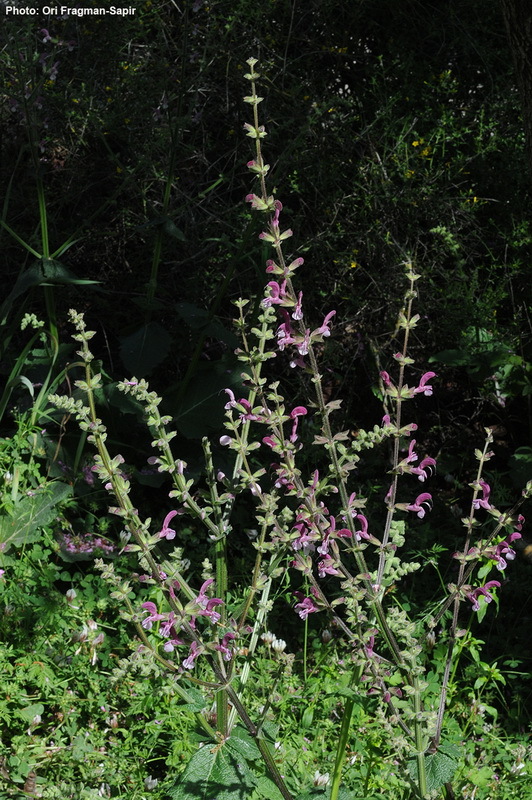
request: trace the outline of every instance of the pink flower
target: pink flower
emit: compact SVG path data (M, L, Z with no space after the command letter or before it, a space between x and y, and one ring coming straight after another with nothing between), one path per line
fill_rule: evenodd
M169 522L179 513L172 509L167 515L164 520L162 529L159 533L159 538L166 538L167 540L171 540L175 538L176 534L175 530L169 527Z
M163 620L164 620L166 616L158 614L157 607L152 601L148 601L142 604L142 608L148 612L148 616L143 619L141 625L144 629L149 630L153 627L153 622Z
M308 529L303 521L299 521L293 526L300 534L298 538L292 541L292 547L294 551L302 550L305 555L315 550L314 540L318 537Z
M321 326L312 333L315 334L319 334L324 337L330 337L330 332L329 323L332 318L337 312L333 310L327 314Z
M307 414L307 408L300 406L294 408L290 414L290 417L293 421L292 431L290 436L290 440L293 444L297 439L298 416L303 416Z
M164 645L163 648L165 652L173 652L176 646L182 645L184 643L183 641L176 638L168 640Z
M281 308L280 310L283 317L284 321L278 328L276 333L279 350L284 350L287 345L295 343L293 332L291 326L290 317L288 313L285 309Z
M335 562L331 556L326 554L320 562L318 562L318 574L320 578L324 578L326 575L341 576L341 574L335 567Z
M489 502L490 490L491 492L490 486L484 481L482 480L478 483L482 491L482 498L480 499L478 498L473 501L473 505L474 509L478 510L479 508L483 508L487 510L491 509L493 506Z
M207 616L212 623L216 623L221 619L221 615L213 609L218 605L224 604L222 600L217 598L209 598L206 594L206 590L214 581L214 579L208 579L203 583L197 596L194 602L201 610L197 612L199 616Z
M310 341L310 332L308 328L304 336L305 337L297 337L296 343L298 351L301 356L307 355L309 351Z
M427 381L431 380L434 377L436 377L436 373L429 371L423 375L418 386L414 390L414 394L422 393L426 396L429 396L433 394L433 386L427 385Z
M420 463L418 467L411 468L411 473L417 475L418 479L423 482L431 475L436 471L436 462L433 458L429 457L425 457ZM430 472L426 471L430 469Z
M302 293L300 290L298 297L297 303L295 308L291 315L294 320L298 321L303 318L302 305Z
M224 660L229 661L232 657L232 652L229 646L229 642L235 639L236 637L234 633L229 632L225 634L220 644L214 646L214 649L222 653Z
M509 535L507 539L499 543L496 547L494 552L493 559L497 561L497 568L502 571L507 567L507 561L511 561L515 559L515 551L510 545L514 540L522 538L520 533L514 532Z
M236 405L235 396L232 390L228 388L224 389L229 398L229 402L225 404L224 408L225 410L229 410L235 406Z
M317 612L319 610L317 606L314 602L311 597L305 597L300 591L295 591L294 593L296 597L301 601L294 606L298 614L302 620L305 620L309 614Z
M284 304L286 300L286 280L280 286L279 283L275 281L270 281L267 285L269 292L268 296L266 296L262 302L263 307L269 307L275 304Z
M486 583L484 587L480 587L467 594L468 599L472 602L472 610L477 612L480 608L478 600L481 595L485 597L486 604L487 603L491 602L493 598L489 591L493 587L500 588L500 581L493 580Z
M357 514L355 518L362 525L362 529L354 534L358 542L360 539L364 539L369 540L370 536L368 532L368 521L366 517L361 514Z
M196 658L202 653L203 648L194 641L190 644L189 656L182 662L182 666L184 669L191 670L194 668Z
M283 207L281 202L277 199L275 202L275 210L274 215L271 221L272 228L277 229L278 233L279 225L279 216L281 211Z
M334 516L329 516L330 524L327 530L321 545L317 548L318 552L325 556L328 552L329 542L330 538L336 539L337 538L349 538L353 535L350 530L346 528L336 530L336 521Z
M432 498L431 494L427 493L422 493L416 498L415 502L406 506L406 510L409 511L415 512L419 518L423 518L426 514L427 510L431 508L432 504Z

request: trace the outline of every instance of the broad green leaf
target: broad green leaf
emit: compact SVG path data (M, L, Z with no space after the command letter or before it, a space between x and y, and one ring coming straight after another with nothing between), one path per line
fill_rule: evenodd
M226 354L216 362L203 362L199 363L179 408L174 413L175 423L180 432L188 438L199 438L221 429L225 415L224 406L228 399L224 392L224 388L232 388L235 394L242 385L242 366L232 354ZM168 399L171 405L171 396L167 394Z
M167 357L173 337L157 322L150 322L137 329L134 333L122 338L120 350L121 359L128 372L139 377L145 377Z
M457 349L449 349L440 352L432 356L428 359L429 363L437 362L447 364L451 366L465 366L470 364L471 358L470 353L465 350Z
M446 783L450 781L458 768L457 760L447 753L453 751L448 747L442 748L434 754L426 756L425 760L427 777L427 787L430 792L437 790ZM410 759L407 764L408 771L413 781L417 782L418 775L416 759ZM444 748L448 752L442 752Z
M206 744L193 755L178 783L169 792L170 800L247 800L255 784L255 780L247 765L245 759L236 757L225 745L215 745L211 744Z
M99 281L78 278L78 277L60 262L56 259L50 258L44 258L41 260L42 280L39 282L46 286L50 282L54 284L90 285L99 283Z
M246 729L240 726L235 726L232 731L230 736L225 745L233 752L236 757L241 756L251 761L261 760L261 755L257 745Z
M31 722L37 716L41 716L44 711L44 705L40 703L36 703L19 709L18 712L26 722Z
M56 514L55 507L66 499L72 492L72 486L59 482L54 482L37 490L33 496L23 497L15 506L11 514L0 517L0 544L4 553L12 546L16 546L37 541L41 535L41 529L50 523Z
M239 341L234 332L228 329L215 317L211 318L209 312L193 304L185 302L178 302L175 307L178 314L185 323L194 331L199 331L204 335L218 340L226 344L233 349L239 346Z
M272 780L266 776L262 776L257 779L256 788L261 798L265 800L283 800L283 797L280 791Z

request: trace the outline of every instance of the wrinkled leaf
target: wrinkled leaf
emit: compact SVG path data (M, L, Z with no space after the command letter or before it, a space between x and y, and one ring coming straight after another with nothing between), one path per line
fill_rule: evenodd
M12 546L16 546L37 541L41 535L41 529L52 522L56 513L55 507L67 498L72 492L72 486L59 482L54 482L37 490L33 496L23 497L15 506L12 513L0 517L0 547L4 553Z
M172 800L226 800L248 800L255 783L254 778L244 758L236 758L226 745L214 745L210 743L203 746L193 755L180 779L178 784L169 791L169 795Z
M427 787L430 792L437 790L446 783L450 781L458 768L458 764L455 757L456 749L453 745L442 745L436 753L426 756L425 760L427 777ZM417 763L416 759L410 759L407 764L407 768L413 781L417 782L418 775L417 770Z
M283 800L282 794L273 781L268 776L262 776L257 779L256 788L261 798L265 800Z

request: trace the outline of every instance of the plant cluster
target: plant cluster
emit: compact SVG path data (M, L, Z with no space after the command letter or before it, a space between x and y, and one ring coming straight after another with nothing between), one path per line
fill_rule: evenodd
M78 312L70 313L85 375L74 383L80 396L55 395L49 399L62 413L74 416L96 452L93 471L115 499L111 512L122 521L121 551L137 555L142 572L124 580L109 561L97 563L125 618L137 628L136 658L148 657L176 677L176 692L195 713L206 743L195 753L171 794L175 798L256 796L304 800L322 790L302 787L299 780L279 769L269 713L274 698L295 666L284 639L268 630L280 581L289 580L294 611L304 623L320 612L343 637L347 659L334 765L327 779L317 770L316 787L328 784L327 795L332 800L342 796L347 747L360 696L371 702L382 740L397 761L400 786L420 798L442 795L460 766L459 736L452 725L445 726L446 701L462 633L459 625L462 602L482 616L502 584L491 573L504 571L525 520L518 510L532 491L531 483L509 513L494 507L483 469L491 457L492 431L487 429L484 448L476 453L478 465L468 514L462 520L465 532L454 579L445 589L444 599L410 616L392 590L422 566L400 556L412 529L411 519L425 520L433 504L428 484L437 467L435 458L424 454L413 436L417 424L405 420L405 403L433 394L434 371L423 372L408 386L407 375L415 372L408 343L421 318L413 312L418 276L410 259L405 263L408 286L396 331L401 337L394 370L379 372L387 410L380 424L350 440L347 430L335 432L331 420L341 403L325 398L317 353L330 335L336 311L330 310L316 329L306 323L303 293L294 286L294 276L304 259L285 254L292 231L281 226L282 204L268 189L262 142L267 133L258 116L256 59L249 59L251 94L245 98L254 115L244 128L256 147L248 166L259 186L245 199L267 219L259 238L274 251L265 268L270 276L257 320L249 324L249 300L238 299L236 324L242 341L238 352L245 389L240 398L228 387L225 429L219 443L233 453L230 473L217 468L208 439L203 440L207 475L205 483L197 486L172 448L171 417L160 412L161 399L141 377L120 382L118 389L141 405L152 437L150 463L171 480L172 507L157 532L133 500L130 480L123 471L124 457L110 452L106 427L98 415L95 399L102 383L89 343L94 335ZM228 554L236 498L248 496L253 502L255 564L238 605L230 593ZM366 499L356 491L356 471L363 452L381 445L389 446L391 470L382 510L366 507ZM214 565L205 562L202 587L193 589L186 549L167 550L167 543L179 538L177 521L185 513L201 523L213 545ZM285 355L315 396L304 404L288 402L268 373ZM273 669L268 701L253 714L249 709L249 686L261 641L267 646ZM258 776L250 764L261 756L267 773ZM491 528L479 522L483 513L494 520ZM371 784L371 769L367 765L366 786Z

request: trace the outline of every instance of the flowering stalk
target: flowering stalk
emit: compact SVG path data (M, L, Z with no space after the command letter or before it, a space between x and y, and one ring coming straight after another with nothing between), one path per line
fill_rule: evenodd
M255 140L255 158L247 166L259 177L261 194L251 194L246 198L254 209L271 215L268 227L258 238L271 243L276 258L267 262L267 271L280 277L281 283L272 280L268 285L269 292L262 304L268 307L279 305L283 320L277 331L277 340L280 351L291 345L299 352L292 362L293 366L304 366L303 358L308 356L322 425L322 435L315 440L326 447L331 463L331 475L342 502L345 535L355 542L361 539L355 525L355 514L351 513L352 498L348 493L346 481L353 464L349 464L345 450L338 449L342 436L332 434L330 415L337 405L325 402L317 360L313 345L330 334L329 324L335 312L328 313L321 327L311 332L305 325L302 308L302 292L296 294L292 281L293 272L303 263L301 258L286 264L282 244L293 234L290 229L282 231L280 225L281 202L267 194L265 176L269 170L262 157L261 141L267 133L259 124L257 108L262 99L257 95L255 81L259 76L254 69L257 59L249 59L250 72L245 76L251 83L251 95L244 99L253 106L253 125L245 124L247 135ZM421 717L420 684L416 672L407 662L386 617L382 604L383 591L381 583L389 556L389 540L392 529L397 480L387 498L389 510L382 542L378 542L380 555L377 579L369 574L362 550L356 547L351 548L368 601L375 614L376 622L396 665L414 694L414 724L420 794L426 793L426 777ZM324 536L322 569L354 581L341 564L329 555L327 542L334 528L334 518L327 524L323 515L316 512L293 462L290 443L284 443L283 432L273 413L268 411L267 399L262 391L262 419L267 422L274 434L263 439L289 468L282 475L283 481L303 500L301 521L307 516L316 520L317 535ZM435 373L426 373L416 389L409 389L403 382L405 364L413 362L405 356L400 356L400 375L398 385L388 391L396 400L396 417L392 432L395 437L394 450L394 464L399 464L399 436L411 432L401 428L401 402L419 393L430 394L431 388L427 382ZM406 354L409 332L420 318L411 316L414 282L418 277L409 265L410 288L406 312L399 321L405 332L403 349ZM304 556L297 553L295 563L313 583L314 596L324 608L329 605L321 589L314 579ZM303 598L299 605L301 618L319 609L312 598ZM421 497L404 510L420 511L425 498ZM297 440L294 427L290 442ZM282 527L273 520L274 529ZM335 781L336 793L339 784L336 776Z
M433 628L451 604L453 608L452 618L449 628L449 636L435 733L432 740L432 750L436 750L440 740L453 658L456 642L460 604L464 596L471 602L473 611L479 611L478 596L484 596L486 603L491 601L490 589L500 588L500 582L492 580L474 590L466 583L477 566L479 559L483 554L496 556L499 568L501 560L506 568L506 562L503 558L503 553L507 556L515 555L509 544L521 535L518 530L509 534L506 540L495 548L490 548L490 544L497 536L503 527L512 528L514 519L520 506L527 497L526 490L518 503L506 514L502 514L489 503L490 487L482 478L484 467L494 454L489 449L493 441L493 432L487 427L483 451L476 449L475 454L479 463L476 478L470 485L473 490L469 515L461 520L466 528L466 535L462 552L453 556L460 562L456 586L450 586L450 596L431 623ZM482 547L471 548L474 532L479 524L475 514L481 507L497 519L498 523Z

